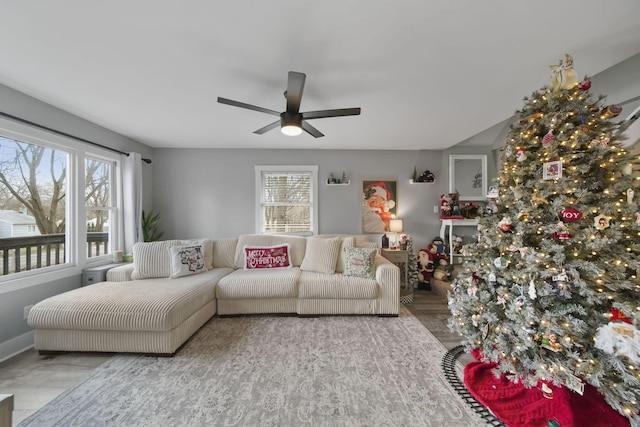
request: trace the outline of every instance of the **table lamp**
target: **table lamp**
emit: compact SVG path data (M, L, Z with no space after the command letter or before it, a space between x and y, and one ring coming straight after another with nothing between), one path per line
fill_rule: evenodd
M403 228L403 220L401 219L391 219L389 223L389 232L395 234L395 242L393 248L397 248L398 246L398 233L402 233L404 231Z

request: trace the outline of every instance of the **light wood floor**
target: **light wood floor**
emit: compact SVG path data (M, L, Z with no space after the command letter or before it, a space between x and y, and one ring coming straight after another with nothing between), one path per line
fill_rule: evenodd
M34 350L28 350L0 364L0 394L14 394L13 426L14 426L53 399L110 358L111 354L76 353L48 356L41 356ZM445 295L433 291L415 290L413 303L405 305L443 344L448 350L460 344L460 338L448 330L447 320L450 316Z

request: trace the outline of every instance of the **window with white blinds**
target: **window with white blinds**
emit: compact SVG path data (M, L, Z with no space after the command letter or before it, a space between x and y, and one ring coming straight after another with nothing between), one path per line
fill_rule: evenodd
M290 234L311 235L316 233L317 227L317 166L255 166L256 180L256 232L263 234Z

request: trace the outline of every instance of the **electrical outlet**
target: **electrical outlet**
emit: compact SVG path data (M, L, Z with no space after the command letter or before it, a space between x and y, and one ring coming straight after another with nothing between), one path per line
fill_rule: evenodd
M434 206L433 212L435 213L439 213L439 206L435 205Z
M28 316L30 311L33 306L34 305L28 305L23 308L23 316L24 320L27 320Z

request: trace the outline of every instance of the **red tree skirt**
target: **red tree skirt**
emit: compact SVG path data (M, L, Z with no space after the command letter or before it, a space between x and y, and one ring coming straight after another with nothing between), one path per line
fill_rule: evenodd
M603 427L626 427L630 425L628 419L620 414L606 403L605 398L592 386L586 383L583 396L566 388L549 385L554 394L552 399L544 397L540 388L526 388L521 384L515 384L504 377L496 378L492 372L496 365L482 362L473 362L466 365L464 372L464 383L469 391L479 402L490 410L498 418L510 427L546 427L549 420L555 420L563 427L582 427L586 426Z

